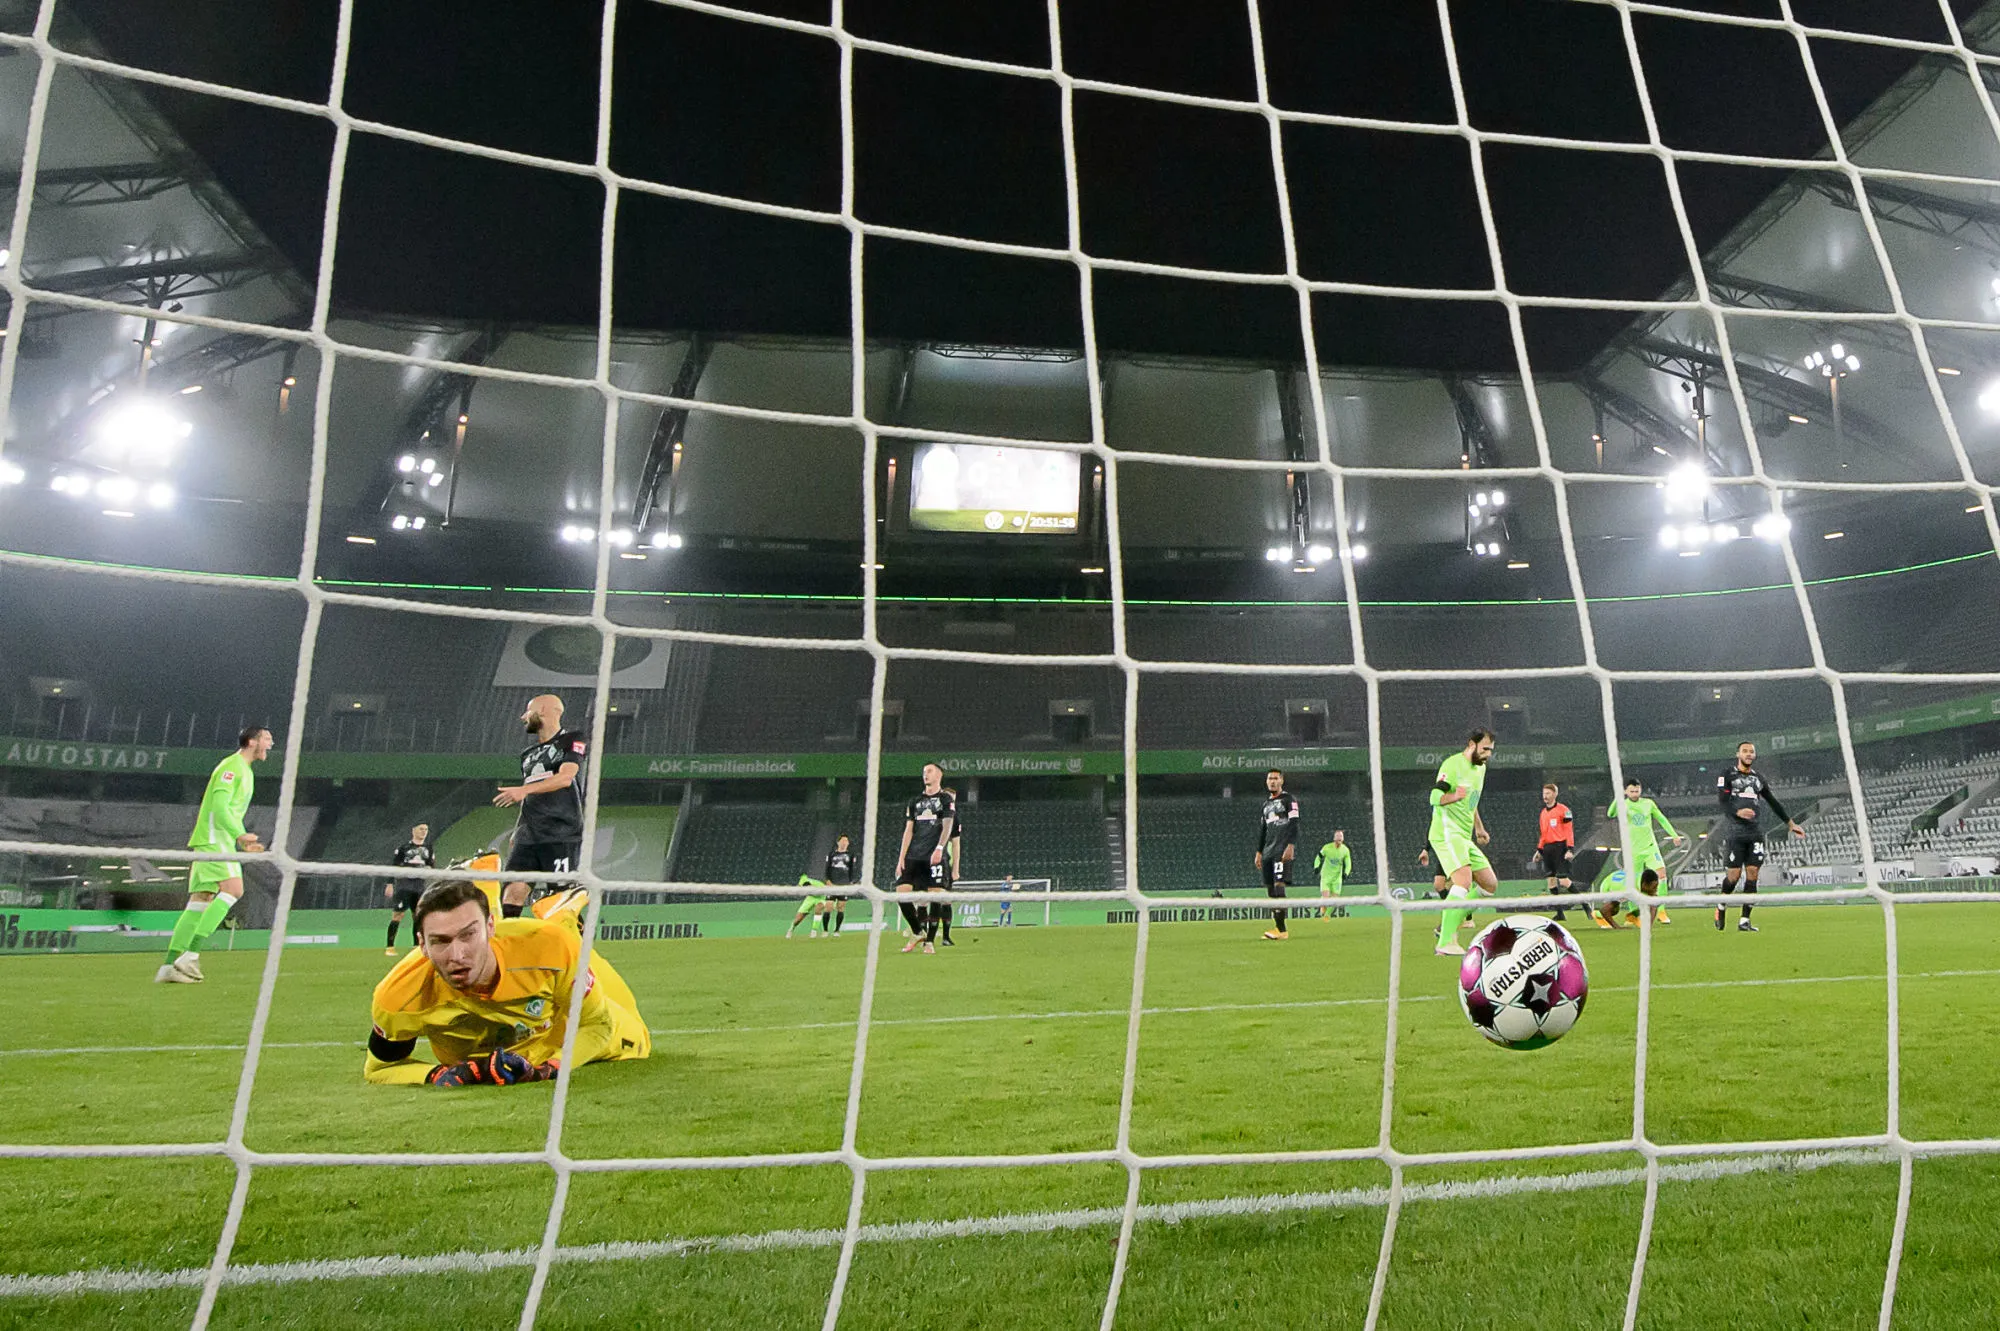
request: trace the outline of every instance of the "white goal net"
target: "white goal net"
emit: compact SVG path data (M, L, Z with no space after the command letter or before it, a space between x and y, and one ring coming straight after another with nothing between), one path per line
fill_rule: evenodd
M1143 1222L1176 1218L1171 1205L1142 1204L1142 1184L1160 1170L1369 1162L1387 1170L1387 1188L1346 1194L1299 1195L1298 1209L1319 1206L1378 1206L1386 1216L1363 1325L1381 1319L1406 1204L1455 1193L1420 1172L1435 1166L1516 1166L1531 1173L1561 1161L1587 1173L1604 1157L1638 1158L1643 1214L1624 1287L1624 1327L1639 1325L1661 1183L1683 1176L1691 1161L1723 1171L1782 1156L1803 1169L1849 1152L1900 1170L1879 1324L1892 1325L1918 1161L2000 1151L2000 1138L1970 1133L1950 1140L1905 1132L1901 1104L1898 921L1930 904L2000 901L1990 879L1968 890L1890 888L1868 816L1853 818L1860 881L1765 893L1757 904L1774 914L1835 902L1879 912L1886 940L1886 1098L1872 1128L1860 1132L1751 1141L1658 1140L1647 1104L1658 943L1650 912L1640 913L1630 1122L1614 1139L1406 1151L1397 1140L1399 1045L1415 983L1404 973L1405 937L1428 935L1448 903L1391 890L1417 876L1404 862L1385 776L1385 701L1397 691L1463 684L1504 694L1531 681L1566 680L1595 702L1611 790L1623 790L1630 753L1621 726L1624 689L1780 681L1821 689L1836 734L1827 786L1851 811L1874 808L1856 748L1858 698L1914 686L2000 687L2000 672L1841 669L1823 638L1801 544L1824 535L1787 518L1819 499L1935 501L1941 511L1976 513L1987 545L2000 552L1994 493L1949 397L1960 365L1944 364L1939 346L2000 335L2000 319L1935 316L1914 307L1899 276L1903 242L1884 219L1917 188L1989 196L1996 181L1931 168L1881 163L1850 153L1821 72L1831 45L1902 49L1946 71L1992 133L1988 155L2000 161L1999 47L1974 45L1949 4L1939 3L1936 40L1815 27L1792 0L1774 0L1765 17L1689 11L1634 0L1580 0L1614 19L1638 90L1644 136L1632 142L1581 141L1478 128L1469 109L1454 25L1465 5L1436 4L1455 118L1445 123L1411 123L1294 110L1277 103L1258 0L1244 0L1256 94L1246 101L1110 84L1066 67L1062 0L1049 0L1046 68L934 53L858 35L833 0L830 23L776 17L705 0L608 0L601 25L601 72L595 157L587 163L537 157L360 119L344 105L356 0L341 0L331 90L324 104L128 67L61 47L51 37L59 0L43 0L31 32L0 33L0 47L36 62L8 248L26 254L37 218L37 174L62 103L51 94L67 71L311 116L331 128L330 171L311 314L305 326L148 310L147 319L289 343L318 357L311 399L312 484L302 495L305 537L294 575L259 594L294 599L304 609L291 711L284 732L301 736L312 719L308 702L329 609L347 607L447 624L453 618L584 629L600 639L588 740L594 774L615 734L616 649L623 640L866 656L878 721L891 701L890 668L899 661L1113 670L1121 679L1123 886L1064 883L1049 878L961 882L950 896L960 926L979 929L1053 923L1064 905L1097 903L1106 911L1136 911L1114 1136L1086 1149L869 1155L859 1133L870 1048L884 1040L872 1018L895 945L898 893L865 867L854 902L872 921L853 1019L851 1074L838 1144L826 1150L618 1160L616 1169L664 1172L838 1164L852 1173L845 1228L817 1237L840 1254L823 1313L828 1331L841 1321L864 1225L864 1202L896 1170L1111 1165L1125 1171L1124 1204L1061 1223L1116 1226L1115 1257L1102 1293L1101 1325L1119 1324L1135 1232ZM1199 675L1220 682L1285 675L1354 688L1366 766L1367 847L1341 898L1387 912L1384 1060L1380 1071L1380 1134L1364 1146L1300 1142L1296 1149L1158 1153L1138 1149L1132 1129L1136 1091L1152 1026L1148 960L1168 928L1152 911L1189 911L1188 896L1151 895L1142 857L1141 700L1163 680ZM1516 353L1509 400L1533 449L1505 465L1480 465L1481 485L1534 487L1546 493L1565 592L1553 605L1573 619L1581 656L1574 664L1522 667L1382 665L1355 569L1372 556L1365 533L1351 521L1357 489L1429 482L1461 485L1460 471L1357 460L1342 450L1347 404L1320 372L1303 376L1304 453L1298 458L1227 457L1113 447L1093 294L1107 274L1165 277L1283 292L1294 301L1306 366L1322 365L1315 301L1329 296L1488 303L1502 316ZM522 612L326 585L328 424L342 370L361 363L591 394L604 405L592 592L587 612ZM1565 465L1576 456L1547 413L1532 325L1546 311L1595 311L1697 322L1712 340L1713 372L1705 377L1717 405L1704 427L1741 445L1736 473L1711 478L1775 551L1809 651L1809 663L1778 668L1656 668L1601 656L1582 514L1614 489L1651 494L1663 482L1657 472ZM344 178L354 144L367 137L430 148L567 176L602 192L599 320L592 334L594 370L582 378L357 345L335 336L333 309ZM859 635L832 640L636 625L610 611L620 554L611 513L620 412L697 409L720 417L853 431L859 435L862 588ZM1077 454L1102 470L1110 651L1027 654L899 644L884 629L882 499L874 480L885 448L903 441L995 443ZM620 375L610 293L621 212L637 198L683 200L734 214L807 220L839 228L848 240L852 356L850 409L813 412L696 399L632 385ZM783 206L620 175L612 164L614 50L620 12L660 5L832 45L839 54L840 203L833 210ZM1068 265L1082 312L1090 436L1082 441L931 429L869 411L864 293L878 244L923 244ZM1316 549L1283 554L1325 565L1341 588L1333 618L1352 655L1332 665L1151 658L1135 643L1120 495L1137 474L1200 466L1215 473L1310 479L1331 505ZM865 220L856 212L855 60L869 53L1054 87L1060 110L1068 243L1054 248L900 229ZM1096 255L1085 244L1087 202L1075 140L1077 98L1093 94L1235 113L1261 122L1282 228L1282 269L1230 272ZM1290 131L1309 126L1395 131L1462 144L1468 155L1490 287L1422 289L1308 276L1295 241ZM541 1164L555 1183L519 1325L533 1327L543 1309L551 1270L563 1257L566 1208L579 1175L612 1167L564 1148L573 1077L555 1087L544 1139L502 1148L470 1140L462 1153L265 1152L248 1143L247 1130L302 875L392 873L372 864L305 860L291 836L301 789L300 743L284 744L273 849L251 858L283 873L227 1132L216 1140L85 1144L0 1143L0 1157L53 1158L222 1156L236 1171L218 1244L201 1276L195 1331L207 1325L229 1280L254 1170L298 1166ZM1658 164L1691 279L1685 291L1654 301L1524 292L1509 282L1509 256L1488 186L1488 155L1500 150L1555 147ZM1769 465L1764 450L1775 428L1732 340L1776 320L1813 331L1859 327L1909 347L1911 389L1899 409L1923 416L1943 462L1926 474L1891 480L1800 477ZM1719 290L1683 196L1681 173L1698 164L1804 174L1855 200L1856 243L1866 248L1884 278L1881 308L1803 308ZM1648 91L1660 72L1643 61L1637 29L1669 16L1793 44L1832 149L1823 157L1789 160L1673 146ZM39 284L17 261L0 270L11 303L0 357L0 420L20 378L36 307L131 317L133 306ZM910 781L883 777L885 731L871 724L866 743L866 807L858 811L863 867L883 864L882 833ZM62 569L68 578L123 579L144 586L242 587L226 575L120 565L91 568L28 551L0 552L9 569ZM522 875L540 883L578 878L590 888L585 954L601 913L670 885L608 876L593 850L577 874ZM789 883L672 883L672 890L724 902L771 898ZM86 842L0 841L0 852L128 857L134 849ZM1676 891L1671 904L1702 929L1710 907L1743 902L1711 893ZM7 1297L93 1285L0 1276L0 1318ZM1677 543L1752 539L1722 523L1676 526ZM1302 863L1291 908L1300 916L1323 908ZM600 781L591 781L585 810L585 847L596 847ZM199 859L175 844L145 847L161 866ZM1620 825L1620 863L1637 863L1631 829ZM1533 910L1577 904L1575 897L1522 899ZM1230 848L1248 886L1249 847Z

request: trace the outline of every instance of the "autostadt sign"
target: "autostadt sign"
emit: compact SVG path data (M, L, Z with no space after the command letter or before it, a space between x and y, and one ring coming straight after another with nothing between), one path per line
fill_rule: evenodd
M15 767L39 767L71 770L168 772L191 770L181 757L189 751L133 745L105 745L22 739L4 740L4 752L0 752L0 765Z

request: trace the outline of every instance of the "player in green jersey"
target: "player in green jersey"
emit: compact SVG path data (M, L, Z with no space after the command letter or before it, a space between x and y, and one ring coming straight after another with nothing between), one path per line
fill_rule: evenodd
M1476 890L1490 897L1497 889L1497 877L1482 849L1491 839L1477 811L1488 765L1496 740L1491 730L1476 728L1469 734L1462 749L1442 762L1429 798L1433 809L1428 843L1438 854L1436 869L1448 879L1447 900L1465 900ZM1465 950L1455 942L1457 931L1472 912L1468 909L1447 909L1442 912L1434 952L1439 955L1462 955Z
M1330 842L1323 845L1315 856L1314 863L1320 874L1320 889L1322 898L1342 896L1345 876L1352 870L1352 852L1345 842L1344 830L1336 829ZM1344 906L1322 907L1322 912L1343 918L1347 913Z
M1684 840L1652 799L1642 795L1642 784L1636 777L1626 780L1623 799L1614 800L1607 810L1607 816L1623 821L1632 856L1631 873L1642 878L1649 869L1659 880L1664 880L1667 869L1654 832L1655 821L1678 847ZM1665 906L1655 906L1654 922L1666 924L1671 923ZM1600 927L1616 927L1606 922L1606 917L1615 914L1608 909L1597 916ZM1635 907L1626 911L1628 918L1636 918L1639 912Z
M798 886L809 888L809 893L802 901L793 920L783 936L787 939L792 938L797 927L811 916L811 921L808 925L808 939L815 937L820 926L823 922L823 910L829 899L822 891L828 884L809 875L800 875Z
M269 729L253 725L239 733L239 749L216 766L208 782L188 845L193 850L220 854L255 853L265 849L258 837L245 829L244 820L255 788L251 764L265 759L273 744ZM198 946L216 930L243 892L242 865L234 860L204 860L190 865L188 902L171 935L164 962L155 974L155 983L200 983L204 978L199 966Z

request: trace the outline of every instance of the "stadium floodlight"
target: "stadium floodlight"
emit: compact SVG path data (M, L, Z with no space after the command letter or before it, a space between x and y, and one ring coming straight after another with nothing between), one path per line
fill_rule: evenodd
M1289 561L1292 557L1292 549L1288 546L1274 546L1267 548L1265 556L1267 561L1274 562Z
M372 546L377 544L376 538L362 535L350 534L345 537L345 541L352 544Z
M1741 538L1741 531L1734 523L1716 523L1711 530L1711 537L1717 543L1731 543Z
M0 485L12 485L21 484L26 478L26 472L20 465L9 460L0 459Z
M1314 564L1324 563L1332 558L1334 551L1327 545L1313 545L1307 548L1306 556L1307 560Z
M148 504L155 509L164 509L172 506L176 498L174 487L164 482L157 482L148 487L146 497Z
M612 546L620 548L629 547L635 539L635 534L631 528L618 528L610 531L607 535L607 540Z
M443 471L434 471L429 475L427 483L429 487L435 487L443 483L445 477Z
M179 395L188 396L198 394L204 391L205 385L197 383L183 387L179 391Z
M1350 557L1353 562L1360 562L1366 560L1369 556L1369 547L1364 543L1350 544Z
M1489 497L1488 493L1484 491L1480 491L1475 494L1472 503L1475 509L1483 507L1488 503Z
M415 456L411 454L405 454L396 459L396 469L399 473L408 474L415 470L417 463Z
M1670 507L1696 505L1707 499L1710 493L1710 480L1704 468L1699 463L1689 463L1675 469L1667 475L1665 487L1667 501Z
M415 515L410 520L410 526L412 530L423 530L426 525L426 518L422 515Z
M1979 407L1987 412L2000 413L2000 379L1995 379L1987 384L1979 394L1976 400Z
M1710 529L1704 524L1691 524L1683 529L1682 536L1683 542L1690 547L1698 547L1707 543L1710 538Z
M1659 532L1660 543L1667 548L1677 548L1681 539L1679 529L1672 524L1662 526Z
M1780 540L1790 529L1790 519L1774 514L1768 514L1757 519L1752 526L1752 532L1757 538L1774 543Z
M1938 374L1944 376L1957 377L1961 375L1962 371L1954 367L1939 365L1935 367Z
M400 513L393 516L391 523L392 529L400 531L408 528L410 523L408 516Z
M129 477L123 476L110 476L99 481L94 488L98 497L112 503L121 505L132 502L137 496L139 491L138 483Z
M0 268L4 268L11 261L11 250L5 247L0 247Z
M100 418L96 432L101 441L115 450L127 461L144 465L160 465L170 460L174 447L192 433L192 423L172 412L159 402L148 399L140 399L121 404Z
M436 469L436 463L433 458L426 456L419 461L418 465L418 469L421 473L428 474L434 473Z
M77 473L59 473L50 480L50 489L57 493L81 496L87 493L91 483L88 477Z
M1505 506L1507 501L1507 497L1504 491L1497 489L1491 492L1490 499L1491 506L1497 509Z

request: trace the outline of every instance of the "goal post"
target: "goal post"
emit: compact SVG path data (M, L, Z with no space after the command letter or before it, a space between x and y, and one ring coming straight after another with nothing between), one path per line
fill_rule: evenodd
M955 927L1004 927L1030 925L1046 926L1054 923L1053 901L1045 899L1038 901L1016 902L1010 899L1015 892L1051 892L1055 890L1054 879L1044 877L994 880L965 880L952 884L955 892L993 894L994 900L959 901L955 908Z

